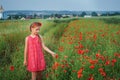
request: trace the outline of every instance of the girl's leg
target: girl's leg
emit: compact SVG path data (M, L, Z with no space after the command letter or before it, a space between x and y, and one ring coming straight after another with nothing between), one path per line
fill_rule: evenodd
M41 80L42 78L42 71L38 71L37 74L38 79L36 80Z
M37 72L32 72L32 80L36 80L37 74Z

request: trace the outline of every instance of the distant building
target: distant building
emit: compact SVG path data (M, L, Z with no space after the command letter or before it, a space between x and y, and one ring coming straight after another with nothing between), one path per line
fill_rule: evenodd
M73 18L73 15L64 15L66 14L62 15L62 18Z
M99 13L96 15L101 16L101 14Z
M23 17L19 20L25 20L25 18Z
M4 18L3 17L3 12L4 10L2 6L0 6L0 19Z
M85 15L84 18L91 18L93 16L89 15Z

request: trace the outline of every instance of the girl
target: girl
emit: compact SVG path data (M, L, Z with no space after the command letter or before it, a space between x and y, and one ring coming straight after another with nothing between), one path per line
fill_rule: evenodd
M44 71L46 66L44 57L43 53L42 48L48 52L54 57L55 57L55 53L46 47L44 44L42 36L38 34L41 26L41 23L37 22L35 22L31 24L30 27L31 34L25 38L25 42L24 57L24 65L27 66L27 70L32 73L32 80L36 80L38 78L36 77L40 77L38 79L40 80L41 78L41 71L42 73L43 69Z

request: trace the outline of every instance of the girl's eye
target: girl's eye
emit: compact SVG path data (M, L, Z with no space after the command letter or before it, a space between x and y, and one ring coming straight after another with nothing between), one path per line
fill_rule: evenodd
M35 29L38 31L40 29Z

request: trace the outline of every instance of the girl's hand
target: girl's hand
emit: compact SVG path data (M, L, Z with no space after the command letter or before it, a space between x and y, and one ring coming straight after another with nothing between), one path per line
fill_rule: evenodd
M54 53L50 54L53 55L51 56L55 58L56 54Z
M28 61L24 60L23 65L26 66L27 66L27 62Z

